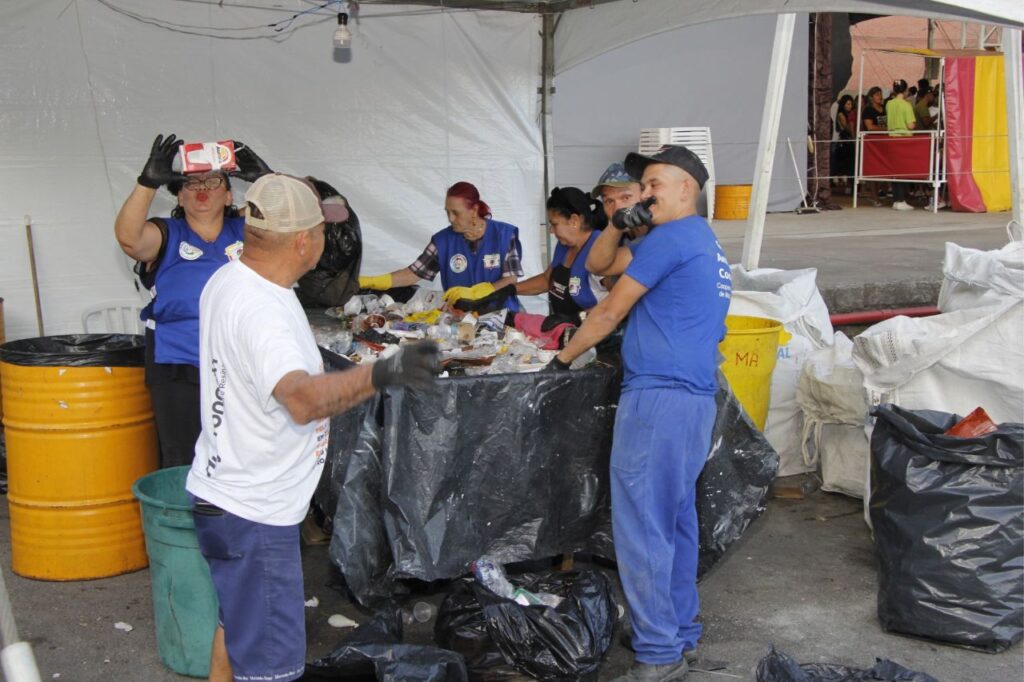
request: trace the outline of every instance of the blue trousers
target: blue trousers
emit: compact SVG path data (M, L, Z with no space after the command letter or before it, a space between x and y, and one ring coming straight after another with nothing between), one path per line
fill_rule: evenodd
M698 553L698 529L695 504L695 484L707 458L716 412L714 395L695 395L683 389L637 389L622 394L616 415L611 462L612 517L615 548L621 583L630 606L634 649L638 663L663 664L679 661L684 649L694 648L701 634L701 625L693 621L699 612L696 576Z

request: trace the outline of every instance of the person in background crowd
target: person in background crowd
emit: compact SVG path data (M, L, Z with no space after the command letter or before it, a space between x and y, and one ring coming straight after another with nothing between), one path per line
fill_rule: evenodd
M887 127L891 137L908 137L917 126L913 108L905 98L908 87L905 80L899 79L894 81L892 91L893 97L886 106ZM904 182L893 182L893 209L901 211L913 210L913 206L906 202L907 186Z
M219 269L208 281L199 301L202 432L187 481L199 549L208 563L219 602L219 625L214 635L209 679L214 682L237 680L295 680L303 675L306 657L305 600L298 530L321 474L328 453L329 420L387 387L426 387L439 370L437 345L430 341L407 345L388 358L339 372L323 373L323 361L294 288L298 279L316 265L324 248L325 212L310 182L272 173L259 179L246 194L244 249L239 259Z
M886 130L886 120L882 89L878 86L874 86L868 90L867 100L861 112L861 129L871 132L880 132ZM880 196L881 188L878 182L866 182L867 193L874 206L881 206Z
M422 280L433 280L440 272L445 301L452 303L459 299L476 300L517 281L523 274L521 263L522 253L518 228L513 225L493 220L489 206L482 200L476 187L468 182L458 182L450 187L446 194L445 209L450 225L433 235L428 245L414 263L405 268L381 275L359 277L361 288L384 291L394 287L411 286ZM508 302L508 310L519 310L518 300L513 297Z
M121 249L138 263L136 271L153 298L142 313L146 326L145 380L151 396L160 448L161 468L191 464L194 447L200 432L198 317L199 296L205 283L218 268L241 255L243 223L232 203L232 191L228 175L219 171L184 176L171 168L181 141L172 135L157 135L138 181L116 217L114 231ZM244 144L236 142L237 177L250 182L271 170ZM157 191L165 185L179 201L170 218L146 217Z
M923 130L935 128L935 120L930 111L935 101L935 91L930 88L919 95L913 107L917 128Z
M853 141L855 136L856 116L854 98L850 95L845 93L838 101L835 127L838 138L835 144L834 160L832 173L843 186L846 194L850 194L852 189L849 183L854 173L855 150Z
M650 157L629 153L624 164L631 177L642 178L642 200L654 200L648 209L655 228L648 234L612 292L593 309L567 346L550 362L544 372L566 371L570 362L611 333L628 316L625 339L622 346L624 380L615 422L611 460L612 517L615 547L622 585L630 606L635 663L619 682L667 682L685 679L688 669L685 652L696 647L701 631L696 576L698 549L695 484L707 458L716 412L718 345L726 333L725 320L732 293L729 265L708 223L697 214L697 201L709 174L697 155L685 147L669 145Z
M604 277L615 277L624 273L634 253L650 229L646 226L640 226L626 231L615 229L604 230L598 237L588 255L586 266L591 273ZM622 163L617 162L608 166L591 193L592 198L601 199L604 212L609 224L616 211L634 206L640 200L641 188L639 182L629 176Z

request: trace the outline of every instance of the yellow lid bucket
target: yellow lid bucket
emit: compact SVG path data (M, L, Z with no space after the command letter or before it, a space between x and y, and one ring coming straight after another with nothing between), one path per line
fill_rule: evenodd
M726 318L727 334L718 347L724 358L720 367L728 380L732 391L757 427L763 432L769 408L771 376L776 364L778 348L788 343L791 337L780 322L771 319L745 316L730 316Z

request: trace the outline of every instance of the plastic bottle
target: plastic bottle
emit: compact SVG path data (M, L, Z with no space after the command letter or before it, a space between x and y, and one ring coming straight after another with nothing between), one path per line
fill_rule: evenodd
M508 599L514 599L515 588L508 580L502 565L487 557L482 557L472 563L471 569L477 581L492 592L501 597Z
M420 623L424 623L430 620L434 614L434 607L429 603L422 601L417 601L414 606L412 613L415 620Z

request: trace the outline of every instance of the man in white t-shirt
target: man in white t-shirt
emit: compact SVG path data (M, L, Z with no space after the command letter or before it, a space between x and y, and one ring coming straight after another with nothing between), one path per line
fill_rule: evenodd
M322 360L304 312L291 287L318 262L324 247L324 212L313 187L305 181L278 173L261 177L246 194L244 249L241 258L222 267L210 278L200 298L200 386L202 430L186 485L192 499L197 539L209 566L220 604L220 620L212 649L210 680L293 680L303 675L305 660L304 596L298 526L304 518L327 456L329 417L353 407L386 386L427 386L438 371L438 348L430 341L407 346L385 361L324 375Z

